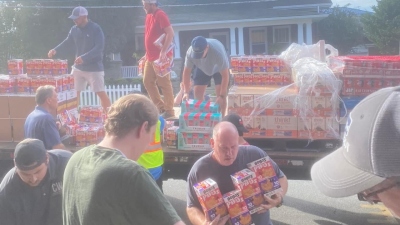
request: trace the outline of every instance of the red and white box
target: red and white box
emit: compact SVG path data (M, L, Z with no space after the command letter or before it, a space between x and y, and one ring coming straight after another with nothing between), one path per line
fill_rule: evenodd
M296 138L298 137L297 132L297 117L295 116L267 116L268 118L268 122L267 137L280 138Z
M262 193L266 196L271 196L277 193L282 191L279 181L279 178L278 178L273 166L271 159L267 156L267 157L262 158L247 164L248 168L255 173L256 177L261 189Z
M243 198L240 190L235 190L225 194L223 197L225 203L228 209L229 214L230 218L230 223L236 225L248 225L252 224L252 222L251 215Z
M253 214L264 209L262 208L261 204L265 201L262 195L262 192L255 173L249 169L244 169L232 175L231 176L233 182L236 189L241 191L241 193L245 202L250 213L251 214Z
M228 215L228 211L224 202L222 196L217 184L214 180L209 178L193 186L195 192L201 205L205 215L209 221L213 221L219 214L221 218L222 216Z
M311 118L309 117L304 117L300 118L299 116L298 121L298 138L301 139L312 139L311 124Z

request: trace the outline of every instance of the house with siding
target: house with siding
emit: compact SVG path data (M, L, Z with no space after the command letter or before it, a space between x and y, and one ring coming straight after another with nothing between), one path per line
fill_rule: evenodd
M175 33L174 41L175 43L175 61L178 62L183 60L193 38L200 35L205 37L218 39L222 42L230 56L264 54L279 54L293 42L300 43L312 44L318 41L316 37L317 22L327 17L326 9L330 8L332 4L331 0L172 0L168 1L161 1L161 8L168 14ZM137 26L135 32L136 51L144 51L144 26ZM143 11L139 18L144 22L145 14Z

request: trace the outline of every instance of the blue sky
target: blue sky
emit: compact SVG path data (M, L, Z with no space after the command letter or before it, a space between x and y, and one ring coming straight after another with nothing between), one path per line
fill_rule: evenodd
M340 5L338 6L343 6L349 3L351 8L355 8L363 10L372 11L371 6L378 4L376 0L332 0L333 6Z

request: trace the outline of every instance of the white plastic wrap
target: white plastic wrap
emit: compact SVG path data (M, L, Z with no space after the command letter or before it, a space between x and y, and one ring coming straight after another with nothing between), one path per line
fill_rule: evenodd
M253 99L254 108L250 116L256 116L265 115L266 111L273 109L272 111L273 115L280 115L284 116L287 112L291 113L290 110L280 109L276 106L284 102L291 102L294 111L298 121L298 132L299 138L305 138L310 140L317 139L340 139L339 124L339 106L341 99L339 95L342 86L341 82L330 69L327 64L310 57L305 57L298 60L292 65L293 69L292 76L294 82L290 85L275 89L271 89L268 93L260 96ZM322 99L322 103L317 102ZM243 105L248 102L242 102Z
M286 63L292 67L298 60L304 58L309 57L313 58L322 62L327 62L329 58L330 57L334 56L338 56L338 50L321 40L315 44L311 45L292 43L284 52L280 53L282 54L278 57L283 59ZM326 56L326 51L327 50L331 53L327 55Z

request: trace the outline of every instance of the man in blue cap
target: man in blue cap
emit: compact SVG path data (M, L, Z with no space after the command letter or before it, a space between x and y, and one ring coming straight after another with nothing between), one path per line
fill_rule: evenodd
M194 98L198 100L203 101L205 91L211 79L214 78L214 80L217 98L216 102L220 105L222 116L225 116L226 107L226 103L229 79L229 59L225 48L221 42L215 39L205 38L201 36L197 36L193 40L186 54L183 75L184 92L183 100L189 99L189 94L191 89L190 84L190 77L193 67L196 66L196 70L193 75L194 89Z
M106 110L111 104L109 97L105 91L104 78L103 52L104 50L104 35L100 26L92 21L88 20L88 12L86 8L80 6L73 9L71 16L68 17L73 20L75 24L71 29L66 39L56 47L48 52L48 57L51 58L59 52L65 51L66 49L75 47L76 52L75 56L76 58L71 73L74 77L75 88L77 91L78 102L79 102L80 92L85 90L88 82L92 90L100 97L102 108Z

